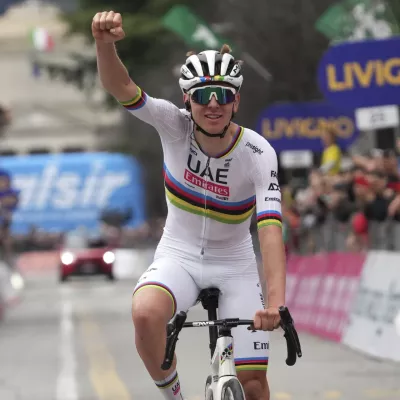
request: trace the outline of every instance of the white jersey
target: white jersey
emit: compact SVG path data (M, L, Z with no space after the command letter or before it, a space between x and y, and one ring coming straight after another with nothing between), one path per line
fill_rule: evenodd
M135 116L154 127L160 135L164 156L164 170L166 198L168 206L168 214L164 231L159 247L172 253L205 259L233 260L238 258L247 259L254 257L254 253L250 233L251 216L256 209L258 229L271 224L281 226L281 195L277 177L277 159L275 151L266 139L250 129L239 127L230 147L216 157L209 157L201 148L194 138L194 125L187 111L178 108L168 101L150 97L138 87L138 94L131 102L120 103Z

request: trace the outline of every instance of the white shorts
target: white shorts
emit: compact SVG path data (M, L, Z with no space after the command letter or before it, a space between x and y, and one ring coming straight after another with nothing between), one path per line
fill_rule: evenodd
M226 261L218 265L209 262L205 263L198 260L188 260L164 254L159 254L149 268L142 274L135 288L134 293L147 287L156 287L165 292L171 297L173 304L172 317L178 312L183 311L187 312L196 303L200 290L210 287L217 287L220 291L218 318L230 318L253 319L256 311L264 308L264 301L255 259L246 265L229 266ZM232 333L235 347L235 362L237 371L250 370L267 370L269 350L269 332L260 331L252 332L247 330L247 326L240 326L232 329Z

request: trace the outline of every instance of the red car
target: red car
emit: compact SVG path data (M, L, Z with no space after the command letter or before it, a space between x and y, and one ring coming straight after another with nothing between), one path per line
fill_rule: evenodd
M110 280L114 280L113 268L115 260L115 254L113 248L109 247L105 241L101 239L93 240L88 239L84 236L74 233L66 235L64 242L60 251L59 280L64 283L70 276L104 275Z

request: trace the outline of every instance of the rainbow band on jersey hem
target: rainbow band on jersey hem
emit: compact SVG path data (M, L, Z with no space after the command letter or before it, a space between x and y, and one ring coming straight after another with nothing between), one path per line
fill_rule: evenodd
M268 358L264 357L256 357L254 358L239 358L235 359L235 361L236 371L240 371L257 370L266 371L268 368Z
M167 294L171 299L173 304L172 317L175 315L177 307L176 299L173 293L168 287L161 283L159 282L152 281L148 282L145 282L137 287L134 292L133 296L140 291L146 288L156 288L161 290Z
M281 214L279 211L273 210L268 210L263 212L257 213L257 228L259 229L266 226L273 225L277 226L282 228L282 219Z
M137 86L137 95L132 99L128 101L124 102L120 102L121 105L128 110L133 111L138 110L143 107L146 103L147 99L147 95L141 88Z

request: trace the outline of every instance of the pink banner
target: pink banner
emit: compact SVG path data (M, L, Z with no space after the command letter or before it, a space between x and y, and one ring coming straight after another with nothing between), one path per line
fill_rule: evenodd
M297 328L334 341L340 341L358 283L366 255L358 253L322 253L308 256L291 256L288 262L287 289L287 302Z

